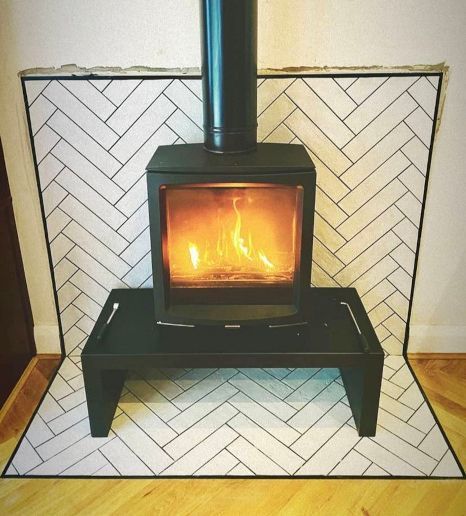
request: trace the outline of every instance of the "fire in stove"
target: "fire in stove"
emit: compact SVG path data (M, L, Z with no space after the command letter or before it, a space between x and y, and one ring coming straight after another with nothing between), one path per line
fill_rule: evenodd
M204 184L179 187L166 187L165 192L167 247L170 280L174 287L233 287L256 286L269 284L290 285L294 280L297 246L296 241L297 221L300 217L301 187L295 186L256 184L252 185Z

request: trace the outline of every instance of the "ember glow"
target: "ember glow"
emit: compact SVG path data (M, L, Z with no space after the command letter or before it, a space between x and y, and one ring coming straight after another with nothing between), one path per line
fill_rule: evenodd
M215 187L172 187L166 191L167 246L171 281L176 285L205 287L271 284L288 284L293 281L296 257L296 247L297 209L300 192L297 187L279 186L224 187L215 184Z

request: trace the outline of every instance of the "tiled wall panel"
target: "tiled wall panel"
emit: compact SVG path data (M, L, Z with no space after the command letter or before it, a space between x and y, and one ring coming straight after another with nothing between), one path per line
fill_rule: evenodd
M288 77L260 79L258 83L258 132L261 142L304 143L316 164L318 184L312 281L315 286L352 286L357 287L384 348L389 354L401 354L405 334L439 78L420 74L403 76L315 77ZM53 265L66 351L78 355L111 288L152 286L145 166L159 144L193 143L202 141L202 111L200 81L195 79L147 78L133 79L63 79L25 80L27 99Z

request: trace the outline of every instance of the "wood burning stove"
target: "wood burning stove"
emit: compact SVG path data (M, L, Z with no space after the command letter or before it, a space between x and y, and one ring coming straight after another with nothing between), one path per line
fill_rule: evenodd
M204 145L159 146L147 168L156 322L162 324L193 326L203 324L236 327L240 325L266 325L272 327L302 322L302 299L310 284L314 204L316 179L314 166L303 145L256 144L257 73L256 68L257 1L202 0L201 4L204 108Z
M144 289L112 290L81 355L92 436L106 436L109 430L127 370L140 367L339 367L359 435L375 435L384 354L355 289L310 288L313 222L316 175L314 165L301 145L256 144L256 34L257 6L255 0L202 0L204 117L205 129L204 145L159 146L147 168L147 176L154 284L153 293ZM114 304L120 307L116 319L111 316Z
M304 294L310 283L315 185L315 169L303 147L298 145L260 144L254 152L225 155L209 153L200 145L160 146L149 164L147 173L156 320L159 324L197 325L211 324L228 326L259 324L270 326L299 323L302 319L302 303Z

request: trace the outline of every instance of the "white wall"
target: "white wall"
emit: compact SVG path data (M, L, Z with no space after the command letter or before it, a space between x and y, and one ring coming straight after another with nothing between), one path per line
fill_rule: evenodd
M451 72L441 129L435 146L413 308L410 351L466 351L466 269L463 265L466 249L464 205L466 186L463 169L466 162L466 93L465 47L466 4L457 0L434 1L430 0L259 0L259 68L308 67L345 67L431 65L445 61ZM52 67L73 63L83 67L142 67L163 68L198 67L200 62L197 0L0 0L0 110L0 133L3 142L35 324L36 341L39 352L58 351L58 333L33 167L30 152L18 72L29 68Z

